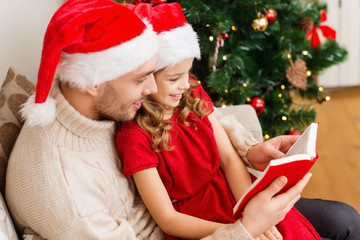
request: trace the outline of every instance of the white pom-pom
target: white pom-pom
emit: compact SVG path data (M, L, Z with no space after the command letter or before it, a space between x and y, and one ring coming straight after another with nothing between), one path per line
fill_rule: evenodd
M53 122L55 118L56 114L56 103L55 99L48 97L45 103L35 103L35 95L33 95L29 97L29 99L22 105L22 109L20 111L21 114L24 119L27 120L27 124L30 126L44 126L49 124Z

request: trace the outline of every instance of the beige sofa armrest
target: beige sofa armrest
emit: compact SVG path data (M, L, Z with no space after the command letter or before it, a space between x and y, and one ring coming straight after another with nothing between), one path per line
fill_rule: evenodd
M255 111L252 106L246 104L243 104L239 105L229 106L225 108L216 108L215 111L216 116L218 117L222 115L226 115L230 114L234 116L235 117L237 121L239 121L244 128L249 131L258 142L262 142L263 140L262 129L259 120Z

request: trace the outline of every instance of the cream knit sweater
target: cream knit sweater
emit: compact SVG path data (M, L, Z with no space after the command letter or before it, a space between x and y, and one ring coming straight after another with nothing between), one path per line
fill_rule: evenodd
M140 198L136 193L134 183L123 176L114 143L115 123L110 121L93 121L81 115L66 102L56 83L51 93L52 97L56 99L57 105L57 113L56 120L50 125L43 127L30 127L25 124L18 138L13 150L8 164L6 186L6 197L8 205L17 226L21 230L30 229L47 239L56 240L85 240L100 239L104 240L127 239L165 239L164 235L153 220ZM206 239L252 239L239 222L219 229Z

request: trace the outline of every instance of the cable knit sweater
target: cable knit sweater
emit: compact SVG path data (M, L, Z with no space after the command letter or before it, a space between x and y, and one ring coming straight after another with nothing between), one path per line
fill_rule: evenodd
M30 127L25 124L18 138L11 155L8 165L6 187L6 197L8 205L17 226L21 230L34 231L44 238L53 240L108 239L165 239L164 235L151 217L145 206L136 192L134 183L123 176L114 144L115 124L110 121L93 121L79 114L64 98L60 91L58 84L54 84L51 95L57 102L56 120L50 125L43 127ZM253 239L239 222L220 228L211 236L205 239L240 239L244 240Z

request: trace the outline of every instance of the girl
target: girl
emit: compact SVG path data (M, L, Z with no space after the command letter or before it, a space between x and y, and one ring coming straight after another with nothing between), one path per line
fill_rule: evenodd
M216 229L224 224L235 222L240 216L232 216L232 209L236 202L251 184L249 175L243 163L234 149L224 130L213 113L213 104L198 82L188 76L194 57L199 58L200 52L195 33L185 19L178 3L160 5L152 9L151 22L159 37L160 48L156 70L154 75L159 91L144 101L133 122L129 122L120 126L116 142L118 152L123 163L124 174L128 177L133 177L140 194L153 217L157 223L167 235L169 239L177 239L170 236L188 239L198 239L212 234ZM282 239L279 233L275 227L269 230L265 229L253 236L271 239ZM296 234L302 239L320 239L310 224L305 224L303 234ZM299 216L308 223L294 208L290 213L293 219ZM283 232L287 234L283 226L279 225ZM264 231L266 235L258 235Z

